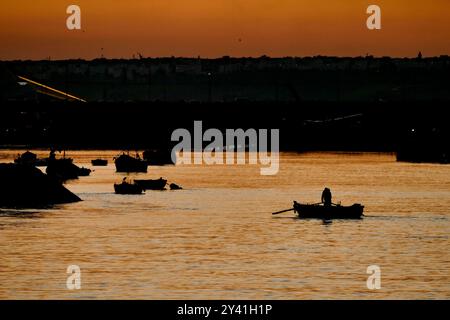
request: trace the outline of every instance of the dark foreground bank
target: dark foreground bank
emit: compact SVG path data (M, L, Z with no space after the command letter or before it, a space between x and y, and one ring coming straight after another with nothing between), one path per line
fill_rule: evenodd
M64 187L60 181L43 173L35 167L26 165L10 164L0 164L0 179L2 182L0 185L0 207L7 208L26 208L45 207L58 204L71 203L81 201L81 199Z

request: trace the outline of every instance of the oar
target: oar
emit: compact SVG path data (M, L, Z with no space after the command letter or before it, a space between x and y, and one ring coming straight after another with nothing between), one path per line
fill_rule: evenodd
M272 213L272 215L275 215L280 214L286 212L292 211L296 209L292 208L290 209L288 209Z

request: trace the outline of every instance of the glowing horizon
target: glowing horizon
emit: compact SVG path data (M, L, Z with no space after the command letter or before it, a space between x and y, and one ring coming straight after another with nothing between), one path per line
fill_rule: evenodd
M152 0L148 1L132 0L116 0L112 3L105 0L68 2L52 0L36 0L31 3L17 2L2 3L0 15L0 60L26 59L39 60L48 58L57 59L94 59L103 55L107 58L131 58L139 53L146 57L167 57L171 56L215 58L227 55L237 57L258 57L264 55L273 57L326 55L331 56L362 56L369 54L376 56L413 57L420 51L426 56L436 56L450 54L450 26L449 22L450 0L435 0L431 5L419 0L399 0L394 2L386 0L349 0L344 3L328 0L317 3L313 0L190 0ZM382 9L382 30L372 32L366 28L366 8L371 4L378 4ZM67 16L66 9L70 4L80 5L82 12L82 30L68 31L65 25Z

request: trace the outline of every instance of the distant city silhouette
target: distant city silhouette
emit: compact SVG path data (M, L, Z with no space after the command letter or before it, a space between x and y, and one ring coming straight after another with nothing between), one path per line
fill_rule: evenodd
M350 58L326 57L321 56L299 58L295 57L275 58L264 56L257 58L240 58L224 57L217 59L185 58L142 58L130 60L116 60L98 59L90 61L80 60L50 61L6 61L1 63L0 75L1 91L1 100L19 100L44 99L41 95L46 93L49 99L84 100L91 102L140 102L144 101L201 102L267 101L285 102L302 100L325 101L370 101L385 100L392 101L437 99L442 100L450 100L449 79L450 57L446 56L426 58L419 52L417 58L392 58L388 57L376 58L371 56ZM40 86L33 92L40 92L36 97L27 87Z
M170 58L125 60L11 61L1 63L0 81L2 106L0 125L0 145L20 145L65 148L122 148L126 150L146 149L167 150L171 149L170 136L174 129L190 127L194 120L202 120L207 126L218 128L280 128L280 150L306 151L311 150L375 151L397 152L399 161L434 162L447 163L449 159L447 113L450 96L450 58L446 56L426 58L419 52L417 58L409 59L370 56L353 58L322 57L288 58L234 58L206 59Z

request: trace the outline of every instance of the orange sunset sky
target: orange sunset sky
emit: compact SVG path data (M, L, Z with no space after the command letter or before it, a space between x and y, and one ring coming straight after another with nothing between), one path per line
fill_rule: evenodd
M102 50L106 58L130 58L139 52L144 56L155 56L219 57L224 55L239 56L301 56L320 55L357 56L365 54L399 56L416 56L419 50L426 56L450 54L450 0L444 0L284 0L75 0L71 1L57 0L2 0L0 6L0 60L23 59L44 59L48 57L55 59L78 58L92 59L101 56ZM366 9L371 4L378 4L382 10L382 31L369 31L366 27ZM80 5L82 12L82 30L70 31L66 29L66 8L71 4Z

